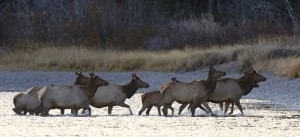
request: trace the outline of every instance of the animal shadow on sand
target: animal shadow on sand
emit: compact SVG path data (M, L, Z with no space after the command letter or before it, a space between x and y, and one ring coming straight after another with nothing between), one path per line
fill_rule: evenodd
M300 119L300 115L284 115L280 116L274 116L274 118L279 119Z
M137 115L123 114L109 114L103 115L99 114L101 115L93 115L96 117L126 117L131 116L135 116Z
M73 115L75 114L63 114L65 115L59 114L48 114L50 115L46 117L97 117L97 115L93 115L83 114ZM23 117L42 117L44 116L40 116L28 115L22 115L14 114L12 115Z

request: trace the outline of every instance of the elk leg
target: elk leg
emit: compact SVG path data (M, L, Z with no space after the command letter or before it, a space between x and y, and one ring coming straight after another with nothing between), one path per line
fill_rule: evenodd
M171 106L169 106L169 110L170 108L172 112L172 115L174 115L174 108Z
M241 113L242 116L244 116L244 114L242 108L242 107L239 100L235 100L234 102L239 109Z
M79 109L71 109L71 114L76 114L77 113L78 115ZM85 112L83 108L83 111L80 113L82 114L86 113Z
M30 115L34 115L34 112L30 111L32 112L29 112Z
M209 114L209 110L208 112L200 103L199 108L207 114Z
M232 106L231 107L231 112L229 113L230 115L233 114L234 106L234 102L231 102Z
M146 107L143 106L141 110L139 111L138 115L141 115L146 108Z
M196 99L193 99L191 104L190 105L191 116L194 117L195 115L195 109L200 105L198 104L202 104L199 102L204 102L204 100L195 98Z
M171 107L172 109L172 104L173 102L166 104L163 109L164 116L166 116L167 116L168 112L168 108L170 108ZM173 111L172 114L173 116ZM164 111L165 111L165 112L164 113ZM166 112L166 115L165 114Z
M113 106L108 106L108 115L111 115Z
M61 115L64 115L64 109L60 109Z
M188 107L188 111L190 111L191 107L191 102Z
M89 107L88 107L84 108L84 109L88 110L89 114L87 115L91 116L91 108ZM76 109L76 113L78 113L78 109Z
M76 116L78 115L78 109L73 109L72 111L74 112L72 114Z
M160 110L161 106L157 106L158 115L161 116L161 108Z
M43 107L42 111L41 116L48 116L49 114L50 108L48 108L44 106Z
M27 111L23 111L24 115L27 115Z
M168 110L167 112L168 106L166 105L165 104L162 110L164 116L167 116L168 114Z
M224 114L222 115L226 116L228 110L229 104L229 102L225 102L225 107Z
M42 105L39 106L39 107L35 109L35 113L36 117L38 115L42 112Z
M24 115L24 113L21 113L23 112L19 110L16 108L11 109L17 114L22 115Z
M71 114L73 114L77 113L78 114L79 109L71 109ZM84 114L85 113L84 109L85 110L84 108L81 114Z
M83 108L82 110L82 114L86 113L87 109Z
M220 111L224 111L223 108L223 102L221 103L219 103Z
M78 110L80 109L72 109L72 114L77 115L78 115Z
M179 109L178 114L179 116L181 114L183 110L188 104L182 104Z
M195 109L196 109L198 103L195 101L192 102L194 103L191 103L190 107L191 105L191 110L190 108L191 112L191 116L194 117L195 113Z
M151 106L150 106L147 108L146 115L150 115L149 114L153 106L152 104Z
M206 101L205 100L202 104L203 104L207 111L213 115L211 108L209 107ZM201 104L199 105L201 106Z
M36 117L37 116L41 113L39 112L36 112L34 113Z
M133 114L129 105L128 105L123 102L123 104L122 102L119 106L128 108L128 109L130 113L130 115L134 115Z

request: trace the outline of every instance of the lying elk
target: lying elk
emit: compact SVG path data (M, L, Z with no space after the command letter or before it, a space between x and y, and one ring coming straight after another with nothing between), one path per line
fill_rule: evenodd
M89 99L92 98L97 90L97 88L103 85L107 85L109 83L93 73L90 73L90 77L91 77L88 82L87 85L83 85L63 86L55 86L45 87L41 89L38 93L38 97L41 102L42 102L41 107L42 105L42 111L41 115L44 116L50 115L49 114L50 109L54 108L63 109L73 109L77 110L83 108L89 110L89 115L91 115L91 110L89 106ZM74 114L77 115L77 112Z
M17 114L24 115L26 115L28 111L32 116L35 113L37 115L41 112L36 109L40 106L41 103L38 99L37 92L42 88L40 87L32 87L28 89L24 95L24 93L20 93L14 96L13 101L15 106L12 110ZM82 74L81 72L75 72L76 78L74 85L82 85L87 84L87 83L90 78L83 75ZM61 109L61 114L64 114L64 109ZM23 110L23 114L22 112Z
M138 88L147 88L150 86L149 85L140 79L136 74L132 74L132 78L130 82L128 84L120 86L121 85L113 85L113 84L105 86L99 87L97 91L94 96L94 97L91 98L90 102L92 106L97 108L108 107L108 114L111 114L113 106L119 106L128 108L131 115L132 115L131 107L123 102L127 99L126 98L130 99L136 92Z
M230 102L233 106L233 102L238 107L241 113L241 115L244 115L240 102L241 97L245 95L246 95L251 92L251 91L254 87L258 87L258 83L262 81L266 81L265 77L259 74L254 70L251 67L248 72L245 73L245 75L238 79L230 78L225 78L218 80L217 85L213 93L208 96L207 102L217 103L221 103L225 102L225 106L224 115L226 115ZM180 112L184 109L187 104L183 104L180 108L179 112ZM203 110L207 112L201 105L199 107ZM231 113L232 115L233 109Z
M138 114L141 115L145 109L147 109L146 114L146 115L150 115L149 114L153 106L156 106L157 108L158 114L161 115L161 110L160 110L162 99L163 101L163 96L161 94L159 90L157 91L153 91L145 93L142 96L141 94L142 104L143 105L141 110L140 110ZM172 79L172 82L179 82L174 76ZM169 110L170 108L172 112L172 115L174 115L174 111L173 107L169 106Z
M173 102L175 101L182 104L191 103L191 112L193 117L195 113L195 108L200 104L206 101L207 96L211 93L212 93L216 86L217 80L219 78L227 74L224 72L215 70L213 67L209 67L209 71L207 80L191 81L186 83L184 82L174 82L168 83L162 86L160 90L161 94L163 95L163 99L162 104L165 106L162 110L164 114L164 116L167 116L167 108L172 105ZM207 106L204 107L208 108L210 107L206 104Z

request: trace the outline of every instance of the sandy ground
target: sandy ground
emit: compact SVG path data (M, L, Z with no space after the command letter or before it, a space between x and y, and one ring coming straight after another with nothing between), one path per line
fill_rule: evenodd
M60 115L58 110L50 110L51 116L47 117L33 116L21 116L17 115L12 111L13 105L12 100L14 95L20 92L0 92L0 102L1 106L0 117L0 136L93 136L189 136L276 136L280 137L285 136L300 136L300 84L299 79L292 80L287 78L278 78L269 74L264 75L269 79L258 87L240 101L244 109L245 116L240 116L240 113L236 107L233 116L217 116L213 117L205 115L203 111L197 109L196 113L197 117L191 117L189 112L185 109L182 115L170 117L157 116L157 109L152 107L151 116L145 116L145 111L142 116L136 115L142 106L140 97L140 93L135 94L132 98L125 102L131 106L134 115L129 115L128 109L120 107L114 107L111 115L107 115L107 108L98 109L92 107L92 116L87 116L83 115L76 117L70 114L70 110L66 110L66 115ZM151 72L152 75L156 74L161 77L168 76L161 80L165 81L173 75L177 76L182 79L187 80L195 75L196 72L186 73L157 73ZM150 85L154 83L160 84L159 81L155 81L153 77L147 77L145 81L149 81ZM210 104L215 113L221 115L221 113L216 105ZM113 74L104 74L104 77L112 81L115 77L107 77ZM178 113L178 104L174 102L175 113ZM10 83L13 85L18 85L17 79L13 79L15 83ZM237 74L229 74L229 76L240 76ZM2 86L2 89L11 88L11 87ZM28 87L18 86L19 89ZM146 76L148 72L140 74ZM72 76L72 73L67 73L68 76ZM121 81L114 81L116 84ZM141 91L151 90L151 88Z

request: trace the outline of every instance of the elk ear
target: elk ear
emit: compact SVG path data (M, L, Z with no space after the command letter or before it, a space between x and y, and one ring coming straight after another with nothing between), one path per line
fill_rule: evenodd
M96 75L92 72L90 73L89 73L91 78L94 78L95 76Z
M77 76L81 76L82 75L81 71L77 72L75 70L75 75Z
M214 66L210 66L209 69L209 71L213 71L214 70Z
M176 77L172 77L171 81L172 80L174 82L178 81L177 80Z
M244 72L244 75L251 74L253 72L253 68L252 67L248 67L250 68Z
M254 73L254 69L251 67L250 66L249 71L250 75L252 73Z
M137 78L136 73L132 73L132 79L136 79Z

